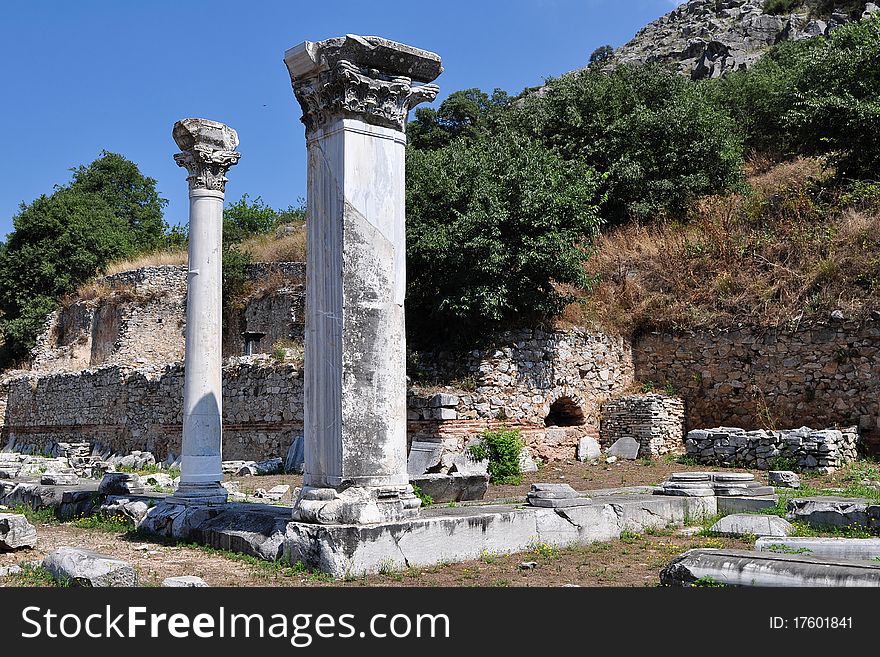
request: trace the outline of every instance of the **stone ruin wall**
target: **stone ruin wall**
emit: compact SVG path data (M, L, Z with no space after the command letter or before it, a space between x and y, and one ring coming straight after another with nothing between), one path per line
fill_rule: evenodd
M450 445L463 446L469 436L487 429L519 428L533 456L548 460L574 459L580 436L589 435L598 439L600 405L633 383L633 368L630 348L626 340L587 330L555 331L525 329L498 334L491 346L463 353L441 352L419 354L416 375L422 379L447 382L448 404L433 406L424 401L409 402L409 439L439 439Z
M639 457L654 457L683 451L684 423L685 414L684 403L680 398L653 393L651 394L627 395L612 400L601 406L601 418L600 445L604 448L608 448L621 438L632 437L640 443Z
M186 265L167 265L141 268L100 278L95 284L100 293L94 298L78 300L57 310L50 315L32 353L32 370L37 371L75 371L107 365L159 365L180 361L184 358L186 298ZM248 285L253 291L235 306L227 322L223 341L224 357L244 354L243 331L265 332L266 336L253 346L253 353L270 353L278 342L287 344L302 340L304 295L303 284L305 273L303 263L254 263L246 269Z
M858 427L867 450L873 454L880 445L880 321L875 319L860 323L847 321L814 323L791 330L742 327L726 331L707 331L671 334L651 333L636 341L633 352L637 380L673 386L686 401L686 426L688 430L723 426L749 429L808 427Z
M171 453L180 456L181 422L183 395L183 365L177 364L134 368L112 365L76 373L33 373L6 380L6 410L2 441L4 449L29 452L49 451L58 442L88 441L112 453L126 454L134 450L150 451L161 461ZM223 368L223 457L228 460L256 460L284 455L294 438L302 433L302 394L303 384L301 368L289 363L280 363L265 355L234 359Z
M768 430L746 431L740 428L722 427L706 430L694 430L688 433L685 442L687 454L701 463L733 467L744 467L765 470L780 470L803 469L830 473L847 463L856 459L859 440L858 428L854 426L838 430L817 430L804 427L797 429L776 431Z

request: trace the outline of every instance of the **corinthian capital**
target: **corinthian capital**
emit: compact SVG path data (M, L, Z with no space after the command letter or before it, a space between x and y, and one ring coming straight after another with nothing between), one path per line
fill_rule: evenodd
M173 130L173 138L182 151L173 156L178 165L187 169L190 190L203 189L225 192L226 174L229 169L237 163L241 155L234 150L239 142L237 134L233 129L221 123L204 119L188 118L175 123Z
M295 94L303 110L302 120L309 131L318 128L336 118L355 118L369 123L403 131L409 110L419 103L433 101L440 89L431 83L442 71L440 57L432 53L377 37L347 35L315 43L306 42L287 51L285 58Z

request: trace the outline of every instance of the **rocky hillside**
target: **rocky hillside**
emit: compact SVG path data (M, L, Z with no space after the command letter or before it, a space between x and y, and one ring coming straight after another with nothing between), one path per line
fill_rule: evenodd
M880 7L872 2L809 0L690 0L639 31L633 39L614 52L615 63L659 62L676 64L682 73L697 79L717 77L729 71L748 67L756 61L767 48L781 41L802 39L826 34L837 26L879 11Z

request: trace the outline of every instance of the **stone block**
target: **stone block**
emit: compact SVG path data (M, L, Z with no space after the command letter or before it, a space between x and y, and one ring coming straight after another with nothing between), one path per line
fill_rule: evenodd
M529 449L525 447L521 450L519 459L520 461L520 468L522 473L534 472L538 470L537 464L532 457Z
M788 536L794 532L794 527L786 520L777 516L769 515L731 514L722 518L710 528L711 532L726 536L741 536L745 535L764 536Z
M631 437L622 437L606 450L606 456L613 456L624 459L635 460L638 456L640 448L640 443Z
M424 474L429 470L440 464L441 458L443 454L443 447L442 443L434 441L413 441L411 445L407 463L407 473L412 476Z
M116 558L85 549L66 547L61 547L46 556L41 564L57 581L68 581L75 586L96 587L129 587L138 585L137 574L131 564Z
M596 461L601 455L601 451L600 446L597 440L590 436L582 436L579 441L577 451L577 457L579 461Z
M20 514L0 513L0 550L13 550L21 548L31 548L36 545L37 535L35 527L29 523L25 516Z
M60 485L62 486L75 485L79 483L79 478L75 471L64 471L60 472L47 472L40 476L40 485Z
M449 471L450 474L457 473L464 475L488 476L488 459L484 459L479 461L473 459L469 454L465 452L453 456Z
M142 482L137 474L121 472L109 472L104 475L98 487L98 492L107 495L139 495L145 492Z
M443 503L482 500L488 490L489 480L488 474L467 475L459 473L451 474L427 474L410 478L411 484L418 486L422 494L430 496L435 503Z
M163 587L208 587L208 584L201 578L194 576L177 576L175 577L169 577L164 579L161 585Z
M770 485L777 487L794 488L800 488L800 479L797 473L790 471L769 471L768 476Z
M804 554L811 556L825 558L857 560L880 560L880 539L862 538L847 538L783 537L777 538L763 537L757 539L755 546L756 551L766 551L778 553Z
M816 527L833 527L838 528L855 527L870 528L869 518L872 514L871 510L880 508L867 500L856 498L844 498L829 496L820 496L788 500L787 505L787 515L789 519L801 521Z
M285 456L284 471L288 473L302 474L304 470L304 440L303 436L297 436L291 444Z

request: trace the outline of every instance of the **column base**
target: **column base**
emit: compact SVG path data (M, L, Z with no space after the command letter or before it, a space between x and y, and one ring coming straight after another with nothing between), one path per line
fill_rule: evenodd
M186 483L182 482L174 493L170 497L166 498L166 502L173 504L178 504L191 506L198 505L217 505L226 504L228 499L228 491L217 482L199 483Z
M420 499L414 495L412 487L408 484L400 486L366 487L351 487L341 490L304 486L293 508L293 520L300 522L333 525L341 524L348 525L373 524L409 519L418 517L421 504Z

